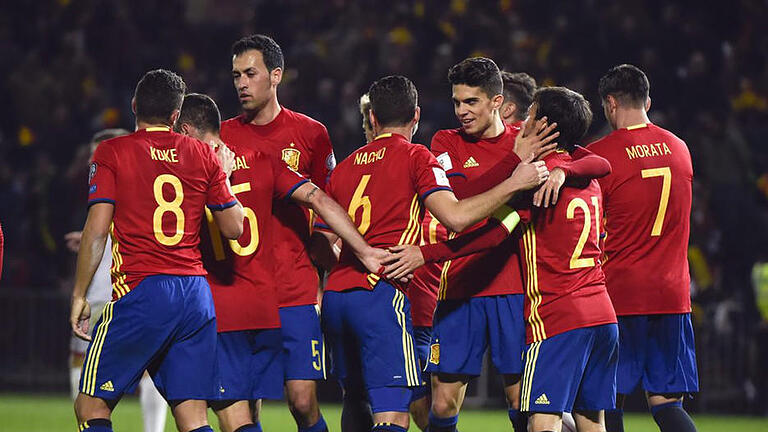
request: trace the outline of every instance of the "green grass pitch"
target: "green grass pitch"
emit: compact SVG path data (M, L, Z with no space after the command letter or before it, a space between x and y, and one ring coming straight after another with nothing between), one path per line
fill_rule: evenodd
M7 432L68 432L77 431L71 401L64 395L23 395L5 394L0 396L0 430ZM768 431L768 418L727 416L695 415L694 420L700 432L719 432L723 431L760 432ZM506 412L498 410L467 410L460 415L459 429L466 432L479 431L512 431ZM119 432L141 432L142 428L139 405L136 397L127 397L118 406L113 415L114 429ZM294 432L296 428L286 406L280 403L272 402L264 405L262 422L265 432ZM633 413L626 416L625 429L629 432L655 432L659 430L648 413ZM340 431L340 406L333 404L320 407L332 431ZM175 431L170 414L165 431ZM215 417L211 412L209 416L214 429L218 431ZM418 431L413 425L410 430Z

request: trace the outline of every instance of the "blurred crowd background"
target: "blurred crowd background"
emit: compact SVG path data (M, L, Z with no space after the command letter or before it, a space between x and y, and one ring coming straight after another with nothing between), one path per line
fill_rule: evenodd
M631 62L644 70L651 81L652 121L678 134L691 148L695 173L690 254L694 307L703 388L698 408L767 413L768 315L768 46L768 3L764 0L704 1L691 8L687 2L594 0L564 1L511 0L373 1L331 0L165 0L46 0L35 2L9 2L0 7L0 216L6 235L6 260L0 291L1 345L4 350L23 347L22 352L2 360L1 388L64 389L66 364L66 300L71 287L75 255L65 247L64 233L82 228L85 212L88 141L95 132L108 127L134 128L130 102L135 84L146 70L163 67L181 73L190 91L207 93L217 101L224 119L238 114L238 104L231 78L230 44L241 36L256 32L271 35L283 48L287 66L278 93L282 105L310 115L327 125L339 161L363 142L357 100L374 79L394 73L411 77L419 90L422 119L415 141L428 144L435 129L456 127L446 69L466 57L480 55L492 58L505 70L531 73L540 85L564 85L587 96L596 115L586 143L609 132L597 94L597 79L612 65ZM29 339L54 341L29 347Z

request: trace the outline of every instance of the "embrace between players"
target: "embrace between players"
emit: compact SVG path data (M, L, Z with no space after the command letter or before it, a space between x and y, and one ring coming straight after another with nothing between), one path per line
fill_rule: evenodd
M420 117L416 87L405 76L388 76L373 83L361 105L368 142L336 166L327 132L320 123L279 105L276 92L284 68L281 48L269 37L254 34L233 45L233 79L244 113L222 123L215 103L207 96L189 93L179 76L164 70L147 72L137 86L133 101L137 132L100 143L90 168L89 211L81 242L70 320L75 334L89 340L87 288L111 235L113 296L91 334L75 408L81 431L111 431L110 413L123 394L133 389L146 369L172 409L179 431L209 431L206 407L214 409L223 431L260 431L259 400L280 398L284 391L300 432L328 431L318 406L315 381L326 377L325 345L330 346L331 372L344 388L343 431L407 431L410 413L421 430L455 431L467 383L479 374L486 349L503 379L514 431L560 431L563 412L572 412L579 431L605 431L607 409L609 430L623 430L616 397L630 393L641 380L660 430L696 430L681 405L683 394L697 391L686 257L692 173L686 144L648 121L648 81L640 70L627 64L610 69L599 85L603 107L614 133L589 147L604 158L576 145L585 136L593 115L582 95L562 87L540 87L524 74L503 74L489 58L469 58L449 69L454 107L461 128L436 132L430 148L410 142ZM320 312L317 305L318 274L313 261L329 272Z

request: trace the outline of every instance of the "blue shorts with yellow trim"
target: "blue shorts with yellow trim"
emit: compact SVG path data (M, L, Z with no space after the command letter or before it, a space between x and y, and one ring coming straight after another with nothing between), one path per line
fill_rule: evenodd
M238 400L281 399L283 395L283 340L280 328L223 332L218 334L217 361L219 374L218 379L218 400Z
M325 345L321 329L318 305L301 305L299 306L281 307L279 311L282 329L283 346L284 380L321 380L326 378Z
M618 328L615 323L567 331L529 345L526 352L524 373L522 378L521 399L521 411L530 412L555 413L570 412L574 410L595 411L615 408L616 393L616 371L618 360Z
M421 385L413 390L412 401L416 401L429 395L431 392L430 374L425 371L429 354L431 342L432 328L430 327L422 327L418 326L413 328L413 333L416 351L419 363L419 367L421 372Z
M649 392L662 394L679 393L693 393L698 391L698 375L696 361L693 329L689 312L684 314L671 314L624 316L618 317L619 329L619 344L620 348L617 378L618 393L630 395L641 382L643 389Z
M373 412L391 411L408 412L411 396L411 389L421 384L421 377L414 344L409 301L403 293L384 280L379 280L372 290L360 288L339 292L328 291L324 294L322 316L323 328L329 344L332 363L332 372L345 388L353 391L362 382L368 393Z
M522 356L525 346L524 296L519 294L438 301L433 320L432 339L426 372L476 376L480 376L484 354L490 345L491 360L500 374L520 374L522 370Z
M216 396L216 325L213 301L209 286L204 276L187 276L153 275L145 278L133 289L116 301L107 303L93 333L93 339L87 350L79 387L81 393L113 401L128 392L133 392L145 370L149 372L158 389L167 400L210 399Z

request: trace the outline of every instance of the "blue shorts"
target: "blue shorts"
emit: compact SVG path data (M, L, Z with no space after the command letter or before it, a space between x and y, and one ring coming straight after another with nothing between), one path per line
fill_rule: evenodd
M218 400L255 400L264 398L269 399L281 399L283 395L283 341L280 329L262 329L260 330L251 330L224 332L218 334L217 358L219 375L218 380Z
M301 305L299 306L281 307L279 311L282 329L283 345L284 380L320 380L326 378L325 345L320 324L319 309L317 305Z
M431 341L432 327L414 327L413 332L415 347L421 373L421 385L413 390L412 398L412 402L428 396L431 389L430 374L425 371L426 366L429 355Z
M618 359L618 328L615 323L567 331L529 345L527 349L521 392L521 411L530 412L554 413L571 412L575 410L596 411L614 408L616 395L616 370Z
M409 300L404 294L385 281L379 281L373 290L356 289L339 292L325 292L323 303L323 328L329 343L332 362L332 372L341 382L346 391L352 391L362 383L368 393L373 412L395 411L408 412L412 389L421 385L421 377L413 339Z
M491 358L500 374L522 374L522 354L525 348L524 295L516 294L463 299L439 301L435 310L429 359L426 371L432 373L456 374L470 376L480 376L484 354L490 344Z
M161 394L168 400L211 399L216 396L216 326L214 306L209 286L204 276L186 276L154 275L147 277L119 300L107 303L93 333L93 339L88 348L79 387L83 394L109 400L117 400L125 393L134 391L144 371L148 371Z
M693 393L698 391L698 377L695 354L693 329L689 313L684 314L673 314L626 316L619 317L619 342L620 350L617 377L617 388L619 394L631 394L641 381L642 388L651 393L665 394L684 393Z

